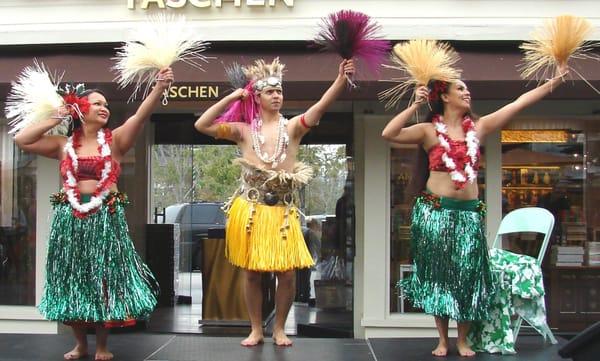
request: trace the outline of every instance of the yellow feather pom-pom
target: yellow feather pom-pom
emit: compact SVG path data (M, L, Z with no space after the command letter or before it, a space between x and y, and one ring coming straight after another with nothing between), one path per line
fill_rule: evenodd
M544 26L537 29L531 34L532 39L523 43L520 47L524 52L523 64L520 67L521 76L524 78L534 78L540 80L546 78L549 74L551 75L555 68L561 64L567 63L570 59L597 58L594 54L588 54L595 44L585 40L592 33L592 26L589 21L583 18L570 15L562 15L546 22Z
M395 106L409 89L413 86L427 85L431 80L438 80L447 82L451 82L460 78L461 71L454 66L461 59L456 52L449 44L431 40L418 39L396 44L393 48L391 59L394 65L384 65L385 67L397 70L407 74L407 77L396 78L392 78L391 81L401 83L378 94L381 100L387 100L386 109Z

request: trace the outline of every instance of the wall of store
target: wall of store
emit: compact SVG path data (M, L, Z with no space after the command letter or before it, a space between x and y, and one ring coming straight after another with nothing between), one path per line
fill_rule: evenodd
M200 36L210 41L309 40L314 35L316 22L328 13L341 9L352 9L364 12L375 18L380 22L387 37L391 39L429 38L453 40L520 40L528 37L529 32L542 20L565 12L587 17L596 25L600 25L600 4L594 0L560 1L547 0L511 1L494 0L480 1L459 0L455 1L349 0L287 0L209 0L171 0L170 3L186 4L178 9L172 6L159 9L160 1L135 0L134 10L129 8L130 0L70 0L54 1L32 0L25 3L18 0L4 0L0 6L0 45L25 44L36 44L116 42L124 40L133 22L142 20L150 13L184 14ZM212 3L210 7L198 7L193 4ZM141 8L147 4L147 11Z

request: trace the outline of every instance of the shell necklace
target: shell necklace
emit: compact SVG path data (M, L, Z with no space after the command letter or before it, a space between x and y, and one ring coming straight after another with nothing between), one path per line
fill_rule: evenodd
M281 115L278 122L278 134L276 144L276 148L273 154L270 156L261 149L265 142L265 138L261 131L263 123L262 118L256 118L251 129L252 141L252 147L255 153L263 163L271 164L271 168L275 168L286 159L286 153L289 143L289 137L287 130L288 119L287 119Z

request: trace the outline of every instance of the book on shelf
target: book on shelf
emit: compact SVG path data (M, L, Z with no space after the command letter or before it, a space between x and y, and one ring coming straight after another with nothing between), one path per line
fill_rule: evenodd
M586 245L586 252L589 253L600 253L600 242L587 242Z
M552 254L552 259L554 263L573 262L583 263L584 259L584 255L582 254Z
M586 223L567 222L563 222L564 230L564 238L567 243L576 243L583 242L587 241L587 232Z
M584 252L584 247L582 246L561 246L556 245L552 246L551 251L554 254L569 254L582 255L586 252Z
M559 262L561 263L556 263L555 266L560 267L580 267L584 265L582 263L572 262Z
M584 258L585 250L583 246L562 246L554 245L551 249L551 263L557 266L582 266L584 262Z
M600 242L587 242L585 248L585 264L591 266L600 266Z

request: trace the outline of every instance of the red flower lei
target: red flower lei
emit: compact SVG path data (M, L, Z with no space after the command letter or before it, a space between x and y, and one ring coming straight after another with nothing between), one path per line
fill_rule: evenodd
M77 129L73 134L65 146L65 151L67 155L64 161L64 165L63 169L64 177L63 188L73 209L73 214L78 218L84 218L89 214L93 213L98 210L100 206L109 193L109 189L112 184L116 182L116 169L112 165L112 158L110 148L112 141L112 132L107 127L98 131L98 151L101 155L104 164L102 172L102 177L98 182L94 191L90 202L81 205L81 195L78 186L79 180L76 166L78 158L76 150L81 147L81 130Z
M446 124L442 120L441 115L435 115L432 120L440 146L445 150L441 158L449 172L456 189L463 189L467 182L474 183L477 179L478 158L480 154L479 147L479 140L477 137L474 123L470 116L464 116L462 123L462 128L465 135L465 142L467 146L467 162L463 161L462 157L457 156L456 151L452 145L452 140L449 138Z

